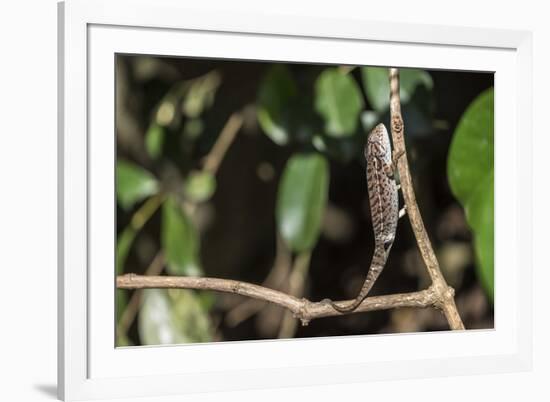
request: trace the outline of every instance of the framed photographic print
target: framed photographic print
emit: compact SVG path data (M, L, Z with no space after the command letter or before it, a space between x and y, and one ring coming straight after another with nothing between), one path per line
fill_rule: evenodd
M531 34L524 32L262 15L237 10L230 16L169 0L132 2L72 0L59 4L60 150L59 393L64 400L155 396L200 392L526 370L531 366L530 259Z

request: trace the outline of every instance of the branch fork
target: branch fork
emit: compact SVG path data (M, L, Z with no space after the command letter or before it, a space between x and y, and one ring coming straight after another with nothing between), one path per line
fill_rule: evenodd
M367 297L354 311L347 313L338 312L326 301L313 302L305 298L299 298L276 290L251 283L227 279L203 277L167 276L152 276L131 274L119 275L116 281L118 289L174 288L179 289L186 289L209 290L236 294L276 304L289 310L295 318L299 319L306 326L311 320L324 317L337 316L365 312L407 307L420 308L437 307L439 302L437 293L432 286L424 290L416 292ZM337 303L346 303L352 300L342 300Z

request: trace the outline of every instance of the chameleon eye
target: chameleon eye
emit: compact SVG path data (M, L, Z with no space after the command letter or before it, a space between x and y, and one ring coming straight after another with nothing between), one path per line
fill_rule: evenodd
M391 246L392 245L392 241L387 241L385 242L384 242L383 246L385 251L389 251L388 250Z

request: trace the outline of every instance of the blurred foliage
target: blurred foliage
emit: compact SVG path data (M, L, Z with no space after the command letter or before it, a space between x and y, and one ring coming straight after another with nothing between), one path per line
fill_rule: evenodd
M165 133L164 128L155 122L152 122L149 128L146 133L145 138L145 144L147 151L152 159L157 159L161 155L164 142Z
M386 68L192 60L133 56L117 56L117 232L116 263L118 275L125 272L148 273L155 255L162 253L166 275L225 276L239 280L259 280L284 260L311 260L311 284L304 287L310 296L331 297L345 281L345 297L354 296L346 285L364 277L364 270L358 270L352 280L348 280L357 262L369 266L371 233L364 176L363 147L370 129L379 122L389 123L389 88ZM479 274L486 290L492 295L493 265L493 160L492 91L478 97L464 114L456 128L448 162L449 183L456 198L464 206L468 223L473 230ZM135 324L117 335L117 345L199 342L229 339L232 330L223 324L223 316L233 305L217 293L188 290L144 290ZM435 197L433 185L421 179L434 173L426 167L438 158L445 158L451 135L434 127L455 124L436 119L437 85L430 72L417 69L401 69L401 96L411 162L420 203ZM229 117L236 113L243 115L243 135L235 141L242 147L214 174L203 166ZM452 269L465 271L469 258L466 250L446 242L444 250L450 262L445 275L452 276ZM362 327L328 320L325 328L316 322L307 327L311 334L340 334L366 330ZM399 255L404 266L416 248L413 237L402 229L392 255ZM291 257L284 259L277 255L271 269L274 238L281 238ZM450 217L459 224L440 231L468 243L470 234L459 232L461 218ZM272 321L279 315L271 313L260 335L233 335L237 339L255 339L277 327ZM117 291L117 320L126 309L130 292ZM415 291L422 283L421 270L401 274L414 278L412 285L404 280L391 282L411 285ZM216 242L206 235L208 227L224 226L226 235ZM439 327L437 321L424 324L420 315L413 316L416 330ZM456 203L445 187L441 192L448 214ZM239 167L253 160L257 165L257 176ZM234 264L242 271L229 271L228 254L234 255ZM345 253L334 252L329 238L346 249ZM429 203L426 210L428 225L436 210ZM411 329L398 320L393 331ZM246 227L243 216L248 213L255 222ZM250 198L255 210L248 210L243 201ZM323 268L335 263L345 271ZM437 170L446 186L445 171ZM378 323L378 331L392 331ZM392 284L387 291L403 290ZM271 216L260 222L269 209ZM249 177L256 177L252 189ZM463 102L457 112L464 112Z
M211 198L215 191L216 185L216 181L215 176L208 172L196 171L190 173L184 185L184 195L193 202L199 203L207 201Z
M387 77L387 68L381 67L361 67L363 81L367 95L371 104L375 111L382 112L389 108L389 98L390 92L389 83ZM423 87L428 91L433 90L433 82L429 73L423 70L413 69L400 69L400 95L401 103L405 104L409 103L418 87Z
M493 300L494 287L494 161L494 90L490 88L478 96L469 106L462 116L454 134L448 158L448 171L449 181L452 191L464 207L468 223L474 232L475 248L477 259L477 271L483 284L489 295Z
M324 119L325 133L329 136L338 138L353 135L358 127L359 115L364 106L362 96L358 86L354 79L347 74L343 73L336 68L329 68L324 70L317 79L315 85L315 109Z
M131 208L136 202L140 201L146 197L156 193L158 190L158 183L152 174L144 169L129 162L122 160L118 160L116 170L117 180L116 178L117 199L122 208L127 209Z
M116 252L117 273L123 273L126 261L133 245L143 228L162 206L160 246L164 254L167 273L174 275L203 275L200 260L200 237L184 206L207 201L215 191L215 179L210 173L194 170L187 171L185 177L180 177L177 167L168 161L170 152L164 147L180 135L186 146L195 141L202 131L201 117L213 105L216 91L222 82L218 72L212 71L195 79L177 82L169 88L153 108L152 117L144 136L143 146L150 160L166 160L165 170L163 179L158 181L152 171L117 156L117 203L124 210L135 209L129 223L118 233ZM212 305L211 297L192 291L180 292L179 296L156 290L147 290L144 295L139 313L139 335L141 344L192 342L209 341L211 337L208 307ZM128 301L125 291L117 291L117 319L119 321ZM132 345L125 334L117 334L118 345Z
M143 303L139 317L139 332L144 344L172 344L194 342L207 342L212 340L211 330L207 312L201 305L192 291L184 290L146 289L143 296Z
M296 131L294 126L295 122L292 115L294 110L294 105L297 101L299 97L299 93L287 67L283 65L274 65L267 73L260 87L258 95L258 121L266 134L278 145L284 145L289 143L291 137L295 135Z
M318 154L295 154L289 159L285 168L280 182L276 210L277 226L282 237L292 251L299 252L309 251L314 247L320 234L321 224L327 202L329 177L328 164L325 158Z
M167 263L167 269L170 274L174 275L197 276L203 274L200 268L199 255L199 238L195 228L183 210L178 204L174 197L170 197L163 203L162 218L162 228L161 241Z

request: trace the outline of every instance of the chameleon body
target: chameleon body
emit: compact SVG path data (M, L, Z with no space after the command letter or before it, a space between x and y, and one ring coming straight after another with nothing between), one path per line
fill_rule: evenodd
M367 296L384 267L394 240L398 221L400 214L398 203L398 187L394 179L394 165L388 132L383 124L379 124L370 132L364 152L367 164L366 173L370 207L374 234L375 246L374 252L366 279L357 297L351 302L347 304L337 304L329 301L333 308L340 312L349 312L355 310Z

